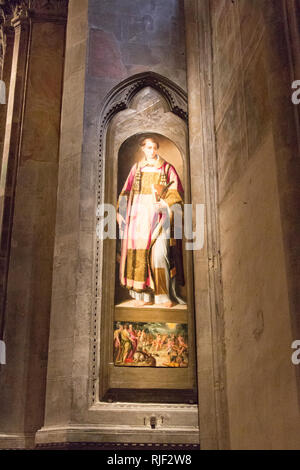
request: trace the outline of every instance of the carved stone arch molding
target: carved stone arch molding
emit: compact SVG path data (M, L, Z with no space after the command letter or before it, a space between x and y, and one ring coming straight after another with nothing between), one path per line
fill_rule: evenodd
M149 71L138 74L128 78L112 89L105 99L102 105L102 111L100 116L101 132L102 133L108 123L116 113L128 108L133 96L137 94L137 92L146 87L150 87L156 90L164 96L170 108L170 111L177 115L187 122L188 117L187 106L187 93L173 82L166 78L154 72ZM100 134L100 140L102 137Z
M198 443L199 439L197 398L196 387L196 368L194 332L190 332L189 346L193 351L189 371L179 370L182 388L173 395L174 370L162 369L170 388L157 390L160 398L156 400L150 386L133 388L124 378L124 374L118 373L114 375L111 348L113 341L113 320L115 304L114 292L116 240L101 240L96 235L96 227L100 217L95 217L94 308L92 319L91 375L90 411L94 410L106 419L106 414L113 411L116 427L124 422L125 415L130 408L130 423L127 430L133 434L137 426L144 425L144 441L147 441L147 432L152 432L147 421L151 414L157 417L157 423L168 440L185 443ZM187 101L186 93L169 80L153 72L139 74L129 78L111 90L102 104L99 121L99 133L100 139L98 165L96 206L103 203L117 204L117 179L119 152L123 144L141 134L152 133L171 143L182 160L182 176L185 189L185 202L190 202L189 180L190 176L188 152ZM191 280L187 289L188 306L187 310L188 322L192 322L194 313L192 251L186 253L185 266ZM146 384L156 380L155 373L146 373L145 368L142 372ZM133 372L136 376L138 369L129 371L126 367L127 373ZM158 420L163 416L162 423Z

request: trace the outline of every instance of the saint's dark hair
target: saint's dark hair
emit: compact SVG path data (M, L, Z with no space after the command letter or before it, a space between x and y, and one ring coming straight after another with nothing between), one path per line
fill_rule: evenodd
M154 137L150 135L148 136L144 136L144 137L140 139L139 143L140 147L143 147L145 144L146 140L150 140L151 141L157 145L157 149L159 149L159 144L158 140Z

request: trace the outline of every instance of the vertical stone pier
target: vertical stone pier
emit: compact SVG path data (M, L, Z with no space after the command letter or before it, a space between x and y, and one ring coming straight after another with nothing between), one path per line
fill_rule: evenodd
M53 252L55 221L62 85L67 11L67 1L45 3L28 0L13 3L12 24L15 34L8 102L1 174L0 196L1 258L3 297L1 316L2 334L7 349L7 364L0 368L0 447L33 447L36 430L43 424L45 401L45 382L46 378L52 279Z
M226 394L225 353L222 300L218 222L216 179L216 156L214 126L214 110L212 92L212 62L210 4L209 0L185 0L187 75L189 114L189 136L191 171L191 189L193 205L204 204L205 210L205 238L204 249L193 252L194 260L196 331L196 341L198 380L198 395L200 442L201 449L223 449L229 446Z

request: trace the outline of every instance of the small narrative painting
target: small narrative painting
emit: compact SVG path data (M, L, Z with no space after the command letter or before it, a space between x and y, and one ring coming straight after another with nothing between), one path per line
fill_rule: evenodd
M188 337L187 324L178 323L126 322L114 322L114 366L144 367L188 367Z

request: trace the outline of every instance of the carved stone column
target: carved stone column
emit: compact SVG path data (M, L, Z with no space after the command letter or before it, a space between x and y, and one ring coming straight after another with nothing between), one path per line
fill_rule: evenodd
M7 364L0 369L0 447L30 447L34 445L34 433L43 424L52 279L53 248L55 224L59 140L60 136L60 119L67 7L67 0L23 0L10 2L14 8L12 22L15 32L13 56L6 123L0 191L1 265L2 271L1 332L7 348Z

